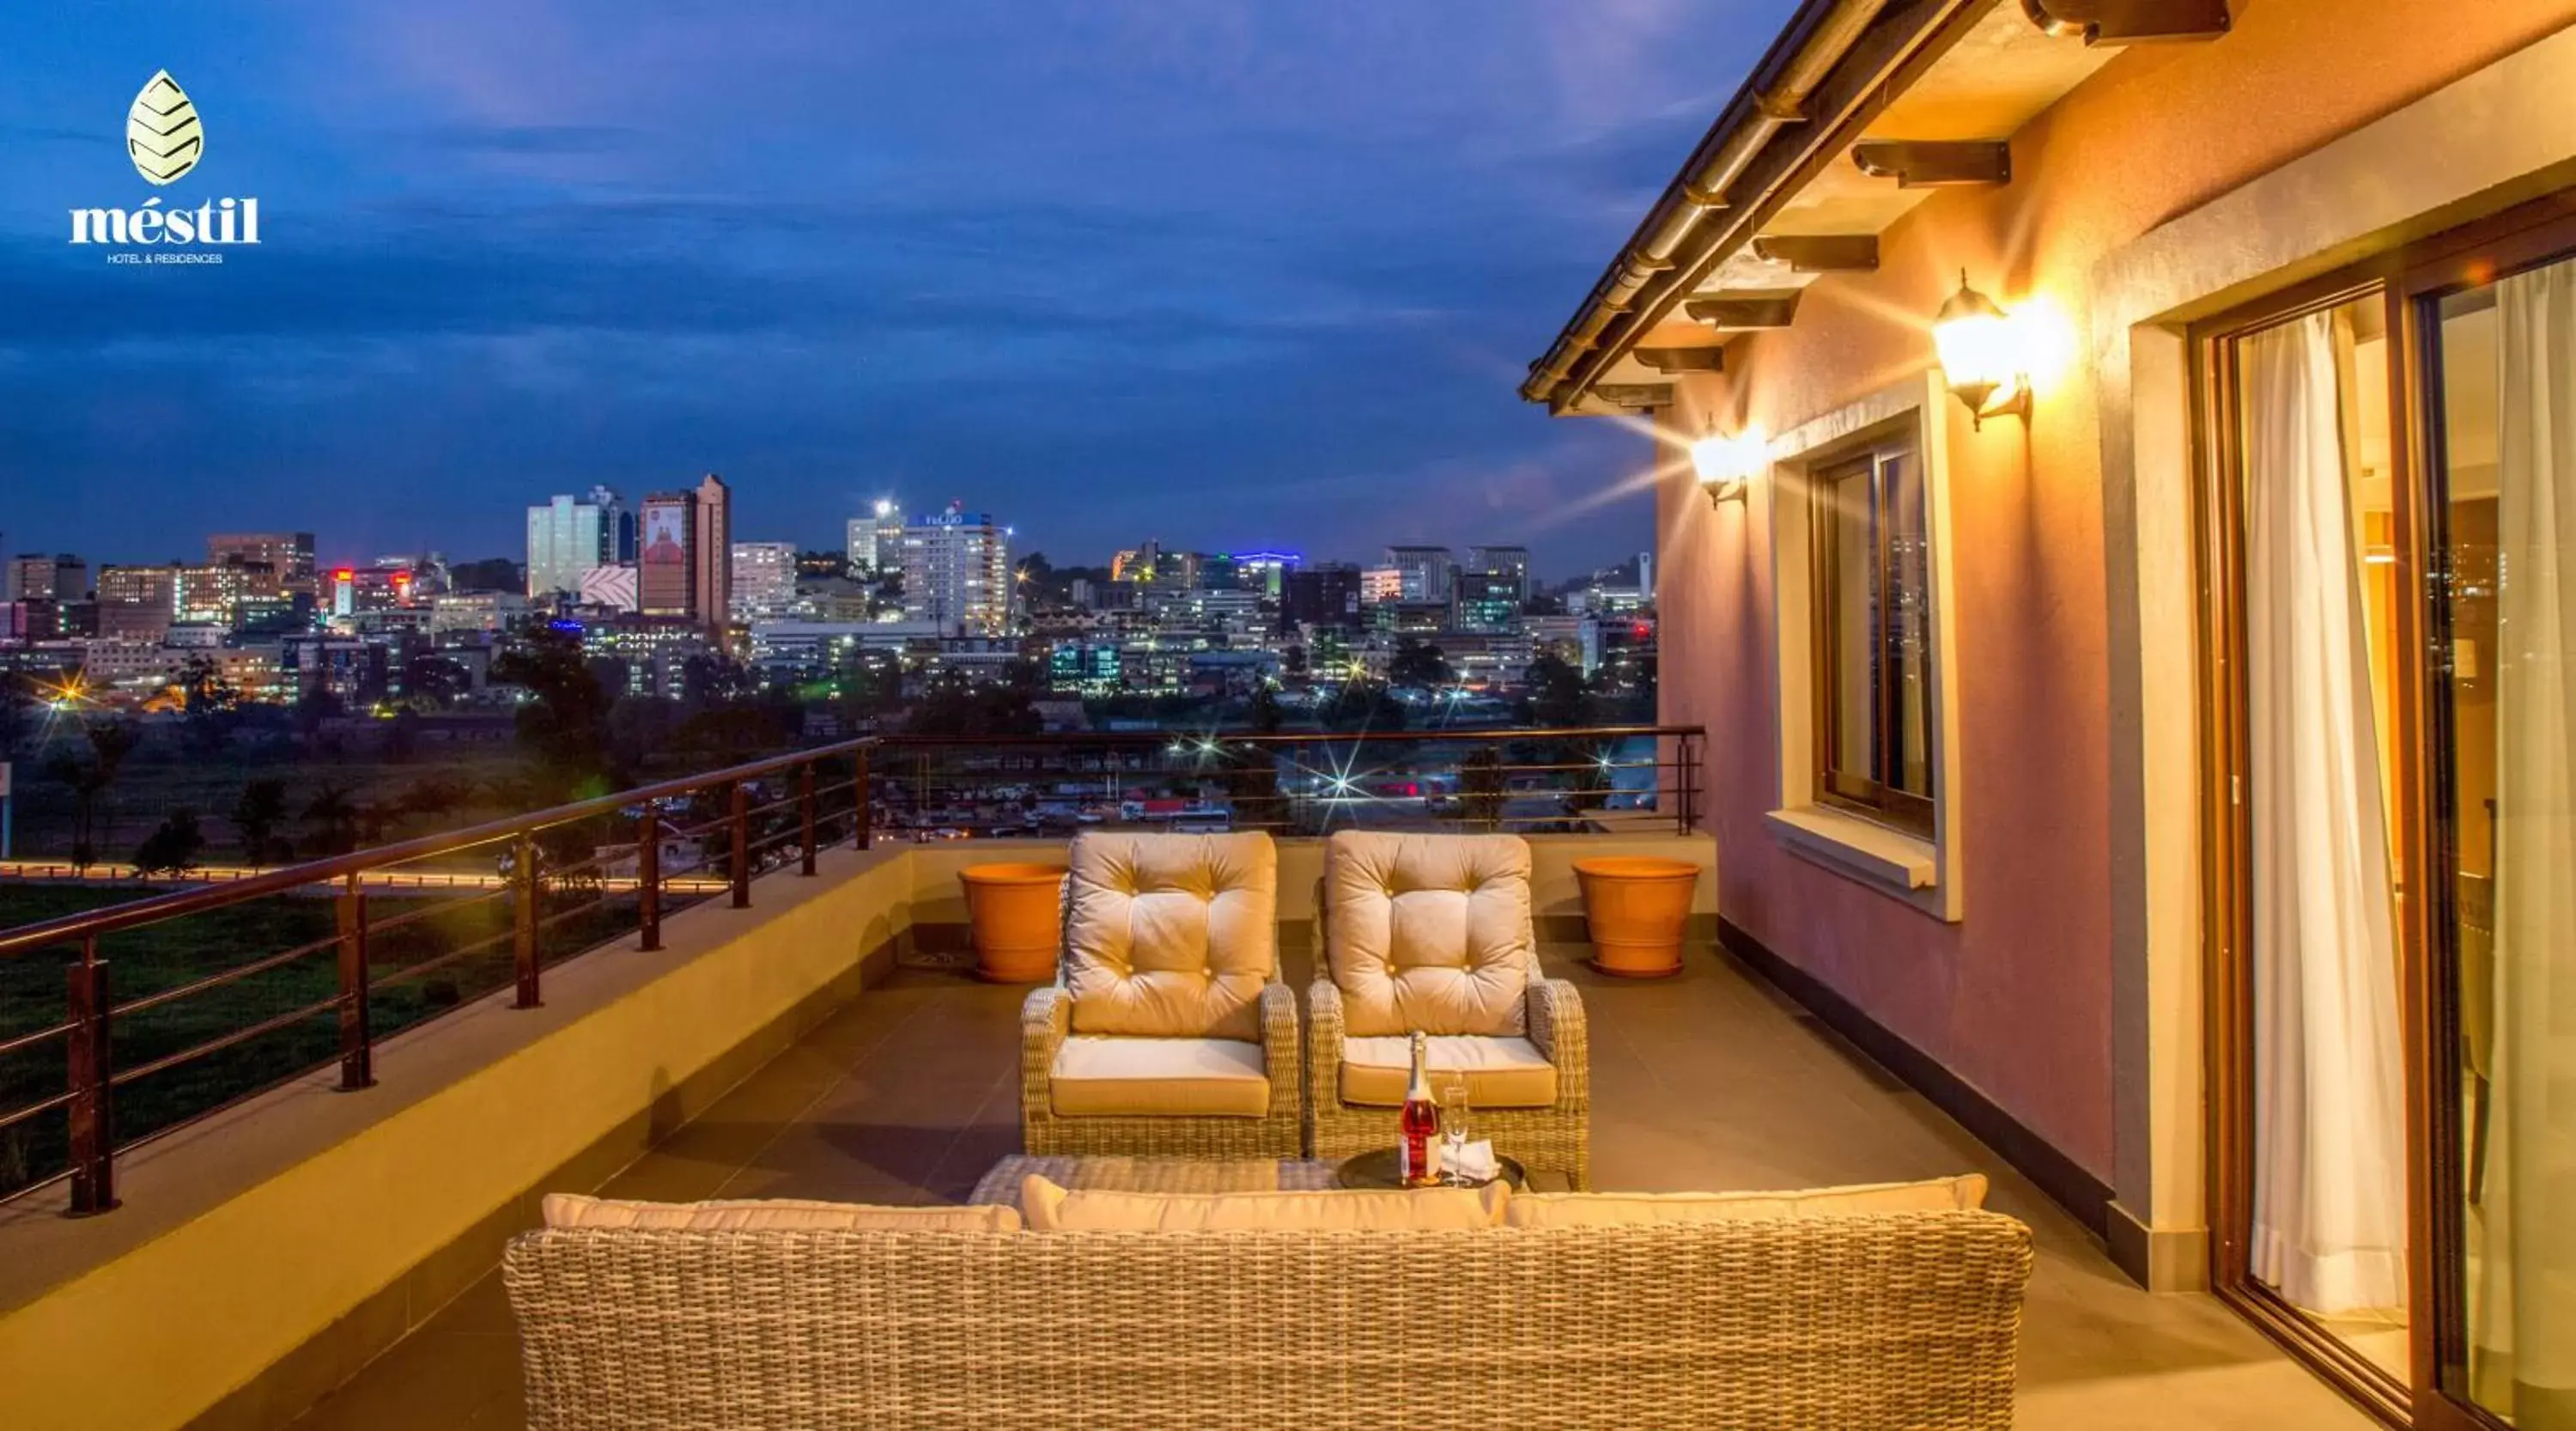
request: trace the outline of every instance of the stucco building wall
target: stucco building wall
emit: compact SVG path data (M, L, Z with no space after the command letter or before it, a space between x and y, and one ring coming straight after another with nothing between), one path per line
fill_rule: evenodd
M2115 644L2106 591L2107 553L2133 538L2126 513L2106 508L2091 325L2096 264L2145 232L2576 20L2576 4L2432 5L2410 0L2243 0L2234 32L2215 43L2129 49L2012 138L2014 182L1998 189L1941 191L1883 234L1877 272L1824 276L1807 291L1793 329L1738 338L1723 376L1690 376L1669 419L1675 440L1750 426L1780 434L1924 370L1933 360L1928 321L1961 276L2035 322L2043 336L2031 421L1947 422L1954 647L1948 672L1959 706L1958 783L1948 792L1960 854L1964 919L1949 924L1791 854L1764 823L1778 790L1778 680L1771 541L1774 489L1714 509L1669 446L1658 503L1663 719L1707 724L1721 913L1777 954L1821 980L2106 1183L2114 1177L2114 864L2137 845L2114 827L2137 803L2115 791L2116 725L2193 721L2190 690L2149 690L2133 710L2114 710L2115 663L2137 659L2133 641Z

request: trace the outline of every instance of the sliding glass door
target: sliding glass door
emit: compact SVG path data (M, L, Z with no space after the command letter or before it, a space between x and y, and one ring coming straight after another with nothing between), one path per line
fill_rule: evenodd
M2206 420L2199 510L2205 657L2203 829L2210 1013L2212 1280L2221 1297L2385 1421L2428 1427L2576 1431L2576 196L2562 195L2398 251L2194 328Z
M2229 557L2223 601L2232 695L2218 728L2232 768L2216 819L2226 863L2223 989L2231 1066L2221 1293L2388 1410L2404 1404L2409 1373L2406 1070L2397 924L2402 875L2395 853L2397 616L2387 294L2378 287L2264 315L2218 340L2215 372L2227 459L2211 494Z
M2563 259L2423 298L2434 405L2433 477L2443 516L2443 578L2436 593L2446 641L2438 755L2452 879L2446 992L2458 1013L2437 1082L2455 1117L2457 1170L2437 1212L2458 1255L2446 1272L2459 1326L2439 1361L2443 1390L2529 1431L2576 1427L2576 260Z

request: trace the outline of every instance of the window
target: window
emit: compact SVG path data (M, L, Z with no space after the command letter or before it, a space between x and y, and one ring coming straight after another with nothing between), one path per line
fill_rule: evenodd
M1887 445L1816 471L1811 479L1815 601L1814 682L1817 722L1815 789L1817 799L1921 836L1932 833L1934 805L1930 724L1932 679L1931 600L1925 491L1920 462L1911 446Z

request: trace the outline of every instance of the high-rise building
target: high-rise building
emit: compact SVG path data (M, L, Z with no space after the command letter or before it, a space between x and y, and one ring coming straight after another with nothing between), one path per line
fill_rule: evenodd
M903 565L906 521L898 503L892 499L880 499L875 506L876 525L875 529L874 574L878 576L899 575Z
M1360 602L1365 606L1393 604L1406 600L1404 574L1400 568L1390 565L1363 568L1359 574Z
M638 610L642 615L658 617L693 617L697 611L695 544L696 540L695 493L681 491L649 494L642 505L639 539Z
M157 642L165 637L177 610L177 574L180 568L175 565L155 566L110 565L100 568L97 584L100 636L108 638Z
M786 615L795 602L797 548L791 543L765 542L736 542L730 547L731 591L731 616L740 622Z
M1460 572L1454 579L1451 626L1458 631L1495 634L1509 632L1517 628L1522 604L1520 579L1508 572Z
M897 573L901 570L904 521L899 508L892 499L878 499L870 514L850 518L846 525L846 573L850 579L866 581Z
M320 591L315 560L315 536L308 532L218 534L207 538L208 565L237 566L254 571L265 566L268 576L253 578L254 595L300 599L307 607L318 600Z
M1302 558L1295 553L1258 551L1232 554L1231 558L1236 584L1258 591L1275 599L1284 596L1284 575L1299 568Z
M87 563L76 554L22 554L10 560L5 588L0 588L0 599L25 600L80 601L89 596L89 578Z
M1515 600L1526 601L1529 595L1529 555L1526 546L1477 545L1469 548L1468 570L1476 574L1509 576L1515 584Z
M557 494L546 504L527 508L526 592L531 598L576 592L583 574L594 568L633 559L635 519L614 491L596 486L584 497Z
M696 586L698 602L695 614L706 624L721 627L730 620L732 591L730 489L717 474L707 473L694 491Z
M934 624L942 634L1001 636L1010 628L1012 595L1008 531L987 514L964 512L961 502L952 502L944 512L916 517L905 529L903 563L905 620Z
M639 565L639 609L643 615L688 618L719 627L729 618L731 588L730 492L719 477L709 473L694 490L651 494L645 499L640 530Z
M1454 564L1449 548L1438 546L1394 545L1386 548L1386 564L1400 572L1402 581L1401 601L1417 604L1445 603L1450 596Z
M177 621L230 627L240 624L245 606L257 594L253 588L274 578L274 569L264 564L233 562L174 568L174 610Z
M876 520L872 515L847 518L845 526L845 574L852 580L866 580L876 575Z
M1360 625L1361 570L1354 564L1331 562L1285 571L1280 592L1282 630L1292 630L1305 625L1352 628Z

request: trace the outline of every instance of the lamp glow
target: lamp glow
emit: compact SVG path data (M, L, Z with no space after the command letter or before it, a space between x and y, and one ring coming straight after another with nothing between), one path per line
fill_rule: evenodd
M1936 349L1950 391L1972 411L1972 424L1981 429L1984 416L2017 413L2027 421L2029 413L2029 386L2021 359L2019 336L2007 312L1987 296L1969 286L1963 270L1959 289L1945 302L1932 325Z
M1767 460L1768 442L1757 430L1734 435L1709 434L1694 441L1689 448L1695 476L1714 504L1745 499L1750 480L1761 471Z

